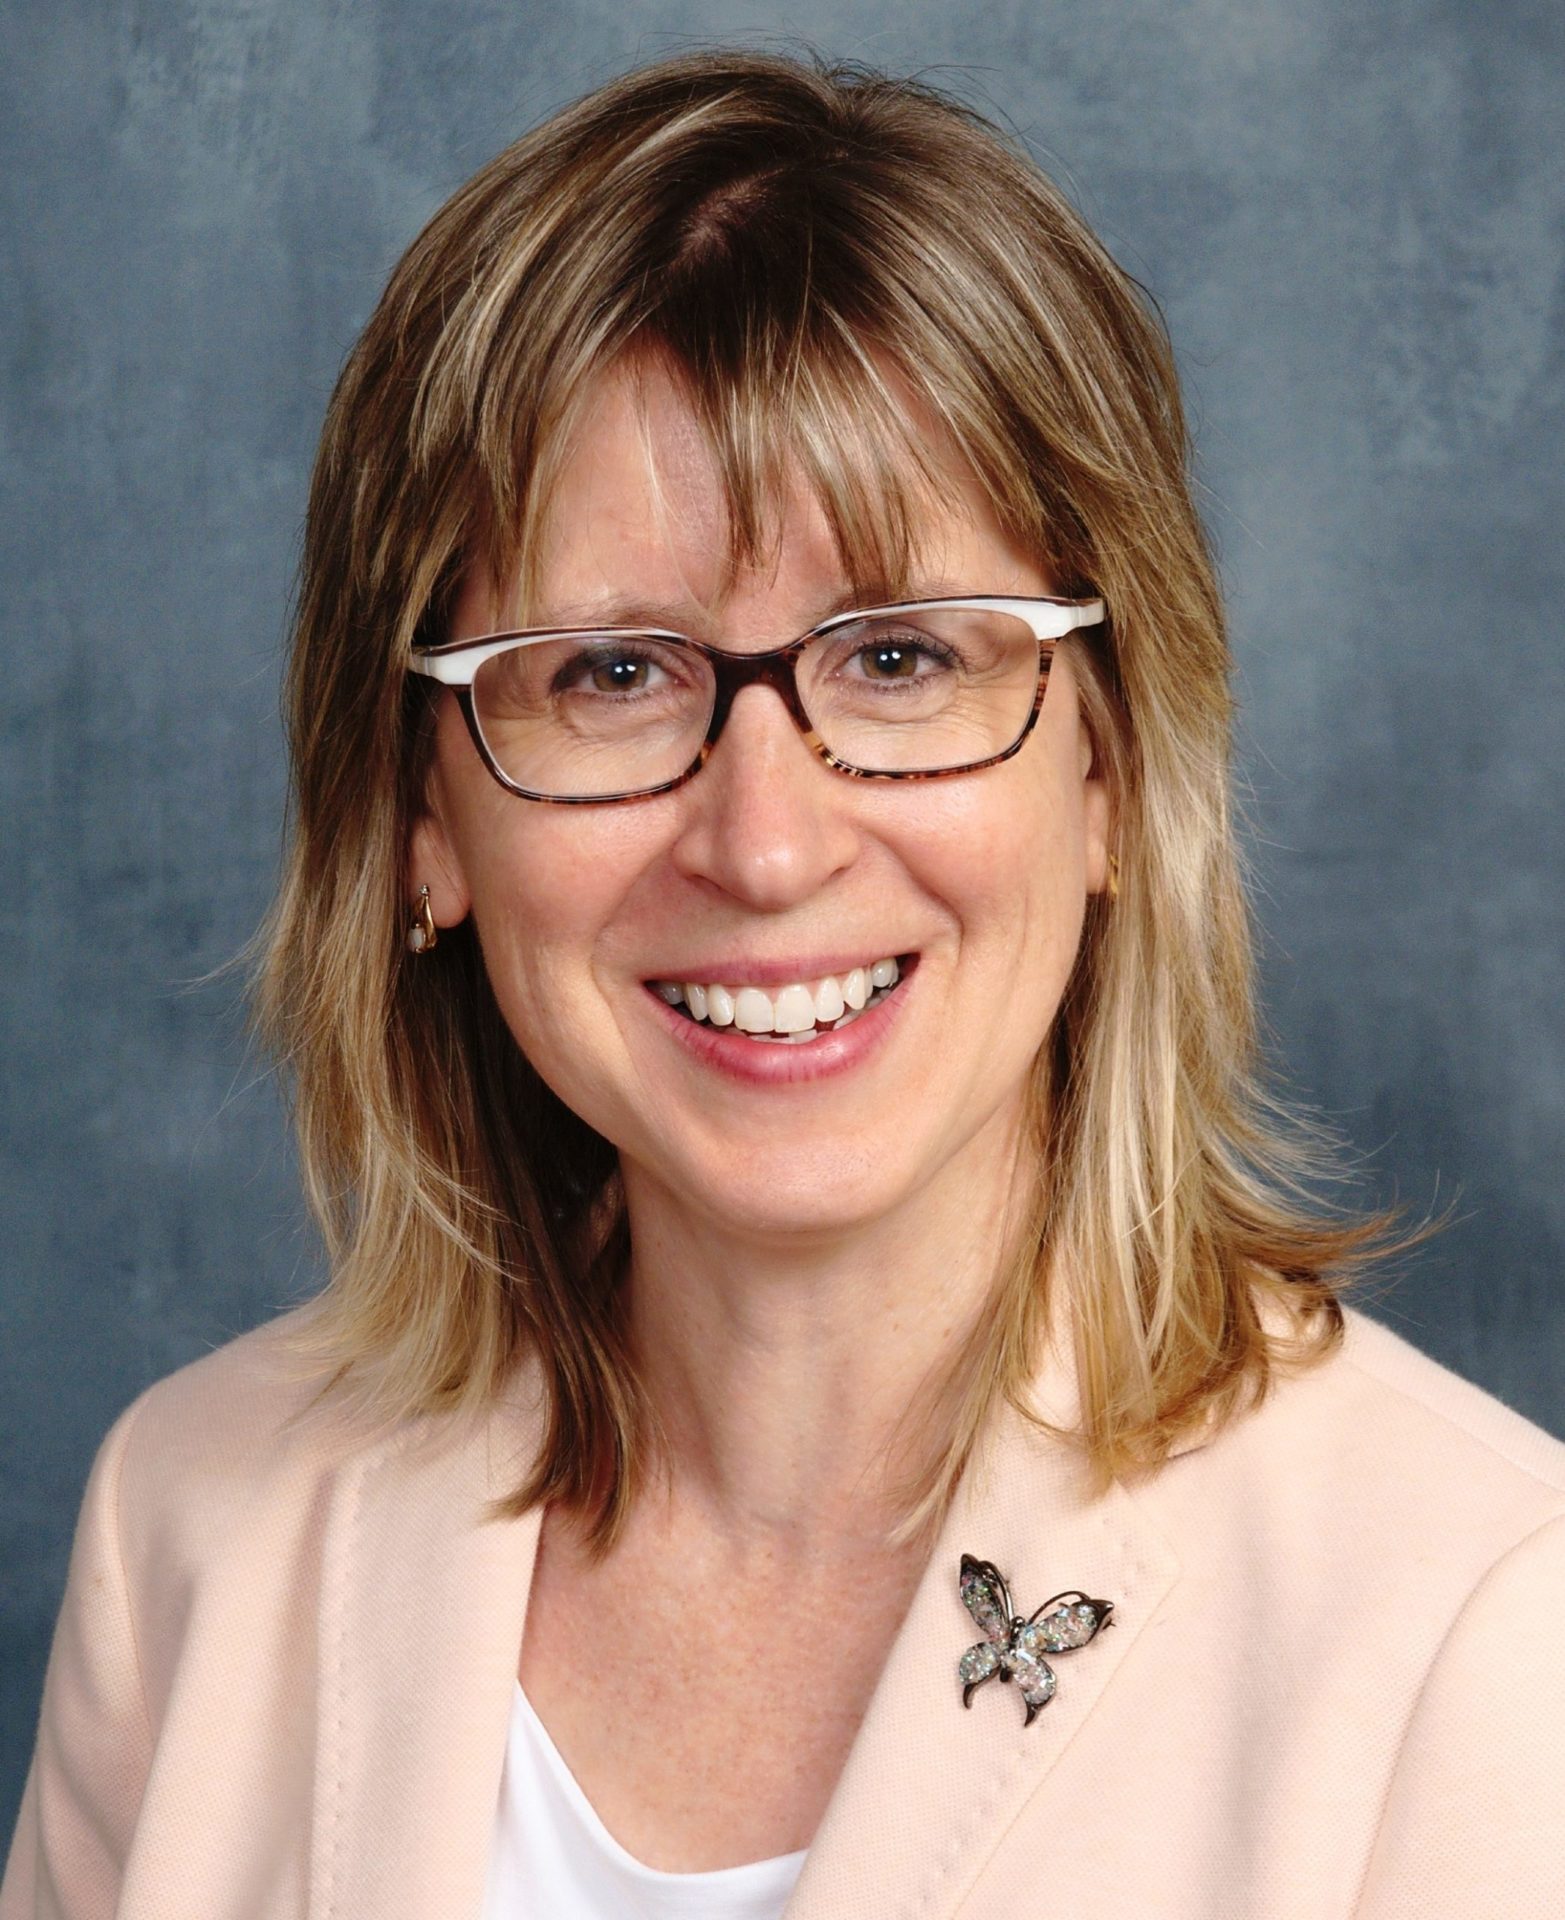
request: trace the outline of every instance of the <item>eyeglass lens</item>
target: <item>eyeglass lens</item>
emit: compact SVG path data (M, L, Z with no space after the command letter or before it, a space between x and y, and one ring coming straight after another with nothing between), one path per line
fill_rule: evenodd
M799 701L822 744L836 758L869 774L952 771L1004 754L1026 731L1039 686L1039 643L1029 623L1011 613L948 607L855 620L812 638L797 659ZM693 645L648 634L577 634L521 644L485 660L471 683L475 719L496 766L515 784L534 793L565 798L608 797L652 788L677 779L697 757L715 711L716 681L711 662Z

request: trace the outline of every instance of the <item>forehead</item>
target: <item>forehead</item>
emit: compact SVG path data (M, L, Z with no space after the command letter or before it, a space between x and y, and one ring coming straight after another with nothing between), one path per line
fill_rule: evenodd
M474 569L457 610L457 621L477 632L486 625L582 624L597 620L691 624L761 601L796 602L804 624L848 600L906 597L965 591L1035 591L1027 558L1005 537L976 479L912 395L905 395L909 446L864 448L865 466L833 488L830 469L812 474L805 450L764 451L736 481L717 438L680 380L657 362L629 363L608 369L586 391L547 478L547 506L538 519L526 581L518 568L508 592L494 594L484 569ZM871 501L871 512L855 514L835 493L856 489ZM734 498L747 485L760 497Z

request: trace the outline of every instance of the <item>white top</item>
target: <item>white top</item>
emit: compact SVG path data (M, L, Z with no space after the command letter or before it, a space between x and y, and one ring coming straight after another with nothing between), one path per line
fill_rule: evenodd
M548 1915L548 1920L779 1920L804 1862L806 1850L729 1868L699 1872L670 1872L651 1868L633 1857L608 1831L561 1756L518 1681L516 1685L482 1920L519 1920Z

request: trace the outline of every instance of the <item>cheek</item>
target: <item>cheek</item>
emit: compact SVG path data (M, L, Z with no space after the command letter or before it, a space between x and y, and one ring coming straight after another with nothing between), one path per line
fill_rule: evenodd
M907 837L907 856L930 890L945 900L961 925L967 957L1019 972L1007 985L1008 995L1058 991L1074 955L1083 922L1085 885L1085 803L1081 780L1058 754L1023 752L1011 761L967 780L930 784L916 833Z
M467 867L472 877L473 916L495 993L519 1038L533 1052L529 1036L551 1011L577 1003L590 986L590 957L604 926L611 923L629 885L623 848L598 844L605 836L565 809L541 808L513 799L512 807L526 810L527 818L512 816L474 848Z
M628 1044L620 1025L620 1004L648 897L658 893L657 875L666 868L666 825L656 805L598 810L546 807L499 794L499 809L480 796L480 810L463 821L474 925L495 1000L516 1042L545 1083L573 1110L611 1137L617 1137L626 1090Z
M472 916L490 986L508 1030L538 1075L570 1108L596 1126L610 1078L603 1055L608 1026L593 990L590 962L595 930L613 909L614 892L603 864L582 860L552 823L529 821L513 827L505 843L490 849L475 863Z

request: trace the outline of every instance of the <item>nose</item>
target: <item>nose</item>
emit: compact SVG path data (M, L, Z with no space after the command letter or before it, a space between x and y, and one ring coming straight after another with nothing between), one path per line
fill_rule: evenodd
M682 804L681 824L671 854L677 869L688 878L705 881L756 911L779 912L805 901L853 862L860 837L854 818L854 782L825 766L803 737L778 692L761 684L740 690L706 764L676 796Z

